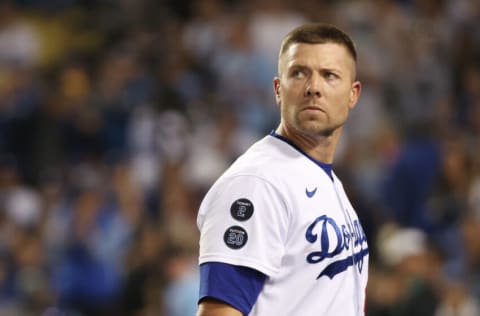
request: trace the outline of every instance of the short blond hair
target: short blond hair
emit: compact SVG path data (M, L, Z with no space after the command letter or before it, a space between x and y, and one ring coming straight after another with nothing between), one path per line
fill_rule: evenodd
M322 23L309 23L300 26L294 29L286 35L281 44L280 48L279 57L285 53L292 44L301 43L313 44L334 43L344 46L354 61L357 62L357 53L355 45L353 41L348 34L334 25Z

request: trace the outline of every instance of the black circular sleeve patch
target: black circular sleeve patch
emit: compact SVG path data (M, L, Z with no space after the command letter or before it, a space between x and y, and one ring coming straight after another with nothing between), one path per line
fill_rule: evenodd
M254 210L254 206L252 202L244 197L233 202L230 209L231 214L234 219L241 221L245 221L249 219L250 219L253 214Z
M248 235L245 229L239 226L231 226L225 231L224 235L224 239L225 243L229 248L234 249L239 249L241 248L247 243L248 239Z

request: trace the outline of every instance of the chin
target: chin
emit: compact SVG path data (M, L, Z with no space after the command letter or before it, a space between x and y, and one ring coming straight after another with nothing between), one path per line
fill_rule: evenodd
M297 130L302 134L308 136L316 137L320 136L325 137L331 136L338 128L339 127L333 127L311 122L307 122L298 126Z
M297 126L299 127L295 129L301 134L306 136L310 136L314 137L323 134L325 129L318 126L304 125L300 125L302 126Z

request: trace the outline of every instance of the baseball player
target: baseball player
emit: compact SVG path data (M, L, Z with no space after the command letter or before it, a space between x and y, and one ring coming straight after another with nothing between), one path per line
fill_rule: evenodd
M277 129L253 145L217 180L206 195L200 207L197 223L201 233L199 262L201 279L198 316L237 316L241 315L264 316L314 315L331 316L363 316L368 270L368 247L366 237L356 213L349 201L340 181L331 168L336 147L350 110L354 108L361 91L361 85L356 79L356 50L350 37L335 26L315 23L297 27L285 37L279 50L278 77L274 78L274 91L281 113L281 121Z

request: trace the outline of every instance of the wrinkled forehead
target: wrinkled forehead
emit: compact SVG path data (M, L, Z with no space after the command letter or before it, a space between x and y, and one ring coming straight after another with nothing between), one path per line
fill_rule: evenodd
M278 63L278 71L279 75L291 67L297 65L333 69L337 69L352 74L351 78L354 79L356 75L356 63L353 57L349 53L347 48L343 45L332 42L328 42L326 43L318 43L314 44L306 43L293 43L280 55Z

